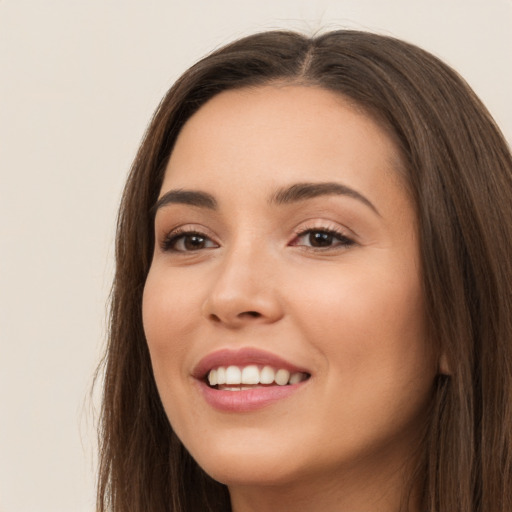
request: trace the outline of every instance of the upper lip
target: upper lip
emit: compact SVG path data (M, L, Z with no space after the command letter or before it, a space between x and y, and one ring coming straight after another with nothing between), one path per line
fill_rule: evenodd
M291 363L279 356L256 348L243 348L238 350L228 349L223 349L211 353L202 358L192 371L192 376L200 380L205 378L210 370L223 366L225 367L230 365L243 366L251 364L262 365L267 365L277 369L285 369L292 373L296 372L309 373L308 370Z

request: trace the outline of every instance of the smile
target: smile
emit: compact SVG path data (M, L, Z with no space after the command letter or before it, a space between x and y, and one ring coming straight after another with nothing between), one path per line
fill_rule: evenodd
M192 375L200 392L208 404L219 411L228 412L249 412L264 408L294 394L304 387L311 376L310 372L274 354L254 348L246 348L237 350L224 349L210 354L203 358L193 370Z
M309 374L302 372L290 372L289 370L282 368L277 369L267 365L262 367L255 364L251 364L243 367L233 365L226 367L220 366L209 371L207 379L210 387L215 387L220 390L239 391L246 389L253 389L262 385L276 385L281 386L297 384L307 379Z

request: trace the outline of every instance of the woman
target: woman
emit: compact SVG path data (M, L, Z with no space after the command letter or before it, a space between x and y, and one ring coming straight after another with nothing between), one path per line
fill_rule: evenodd
M149 127L126 186L118 222L116 274L112 297L110 341L106 358L99 493L100 511L296 510L499 512L512 510L511 392L512 276L512 164L510 152L492 118L462 79L432 55L399 40L362 32L336 31L310 39L296 33L272 32L246 37L208 56L185 73L164 98Z

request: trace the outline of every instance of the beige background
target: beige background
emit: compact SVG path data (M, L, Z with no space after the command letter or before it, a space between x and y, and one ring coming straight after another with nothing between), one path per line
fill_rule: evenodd
M94 430L88 391L105 336L105 305L112 273L114 217L123 182L148 119L163 93L178 75L204 53L236 37L267 28L296 28L310 33L322 27L351 27L374 30L410 40L444 58L463 74L486 103L507 136L512 142L512 0L196 0L180 1L80 0L0 0L0 493L0 512L51 512L92 511L94 507Z

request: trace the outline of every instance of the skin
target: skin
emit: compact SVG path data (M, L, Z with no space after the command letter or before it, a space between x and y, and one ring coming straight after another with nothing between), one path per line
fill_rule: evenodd
M143 319L157 386L173 429L202 468L214 478L228 485L234 512L278 510L369 512L398 511L412 463L416 456L438 362L426 335L415 211L400 175L400 156L392 140L378 124L339 95L319 88L289 85L272 85L221 93L204 105L182 128L168 165L159 197L176 188L206 192L216 199L217 209L178 203L166 204L158 209L155 221L156 246L144 293ZM218 411L206 403L191 372L201 359L217 349L255 347L277 355L308 371L312 377L293 394L262 409L243 413ZM268 202L277 189L304 182L342 184L360 193L364 199L342 194L326 194L285 204ZM315 247L311 232L338 231L353 242L344 245L335 237L324 247ZM163 249L167 236L178 228L205 234L197 250L193 239L185 234Z

